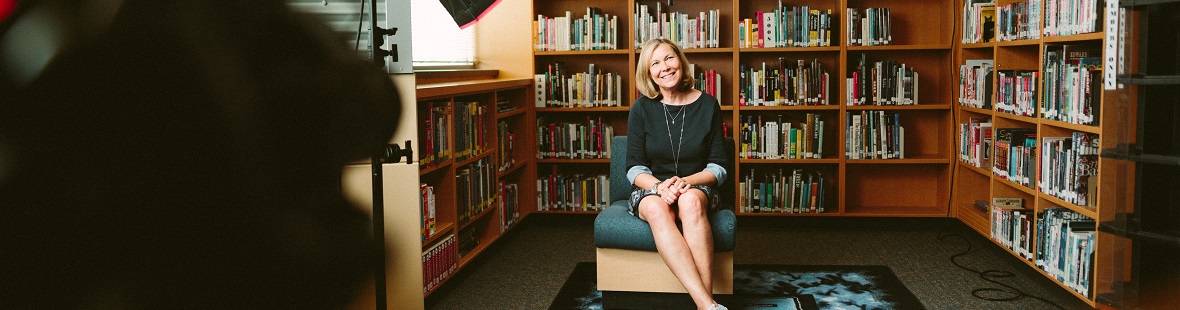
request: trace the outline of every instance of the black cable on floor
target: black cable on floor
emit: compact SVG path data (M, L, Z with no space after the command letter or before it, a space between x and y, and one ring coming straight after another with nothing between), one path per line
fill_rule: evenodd
M941 242L951 237L957 237L968 245L965 251L951 256L950 260L952 264L962 269L979 275L980 279L996 284L1005 288L979 288L972 291L972 295L979 299L990 301L1011 301L1020 299L1026 297L1036 299L1060 309L1065 310L1065 308L1045 298L1027 294L1020 290L1014 287L998 281L999 279L1015 277L1014 273L1007 271L993 269L983 270L976 270L965 266L957 261L958 258L973 252L973 243L965 237L956 233L950 233L940 232L937 237ZM1001 297L995 297L991 295L996 295Z

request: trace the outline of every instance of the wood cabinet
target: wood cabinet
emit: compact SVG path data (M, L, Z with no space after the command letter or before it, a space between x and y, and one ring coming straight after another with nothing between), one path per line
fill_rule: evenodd
M532 150L528 147L532 132L531 79L496 79L494 80L454 81L418 84L417 92L419 169L416 181L420 182L421 245L423 258L424 294L428 295L496 241L534 206L530 193L534 192Z
M951 214L1091 305L1097 307L1096 296L1105 292L1094 283L1104 281L1099 275L1108 274L1112 248L1095 231L1096 223L1111 220L1114 198L1125 194L1126 189L1112 184L1117 177L1110 160L1097 157L1099 149L1114 140L1114 127L1120 126L1111 91L1102 91L1103 44L1103 2L1084 1L1071 5L1066 13L1093 18L1072 28L1058 25L1056 6L1047 5L1050 1L1022 1L1000 0L994 2L994 24L982 25L963 24L973 19L956 20L958 29L996 27L981 41L966 40L955 48L955 67L960 69L953 92L959 100L953 113L957 126L955 142L959 163L955 166ZM1007 208L996 205L995 198L1018 199L1019 206ZM1010 32L1003 27L1017 24L1026 26L1013 28L1027 32L1014 37L994 34ZM959 0L954 5L959 16L976 1ZM1032 19L1018 20L1022 15L1003 15L1010 10L1029 13ZM1059 35L1070 28L1077 34ZM961 98L976 98L975 103Z
M894 1L885 3L859 0L782 2L768 0L696 1L609 1L565 0L561 1L534 1L535 30L534 73L550 78L539 82L552 84L553 66L560 63L563 73L584 72L591 66L621 76L623 95L618 107L580 107L576 104L547 104L534 110L543 122L578 122L590 114L611 126L615 135L626 135L627 110L637 96L633 80L638 52L636 38L651 27L634 24L635 17L651 16L660 21L659 13L677 12L685 15L675 27L702 25L685 31L689 35L702 28L706 38L716 38L717 43L709 47L684 48L688 61L697 66L695 71L713 73L714 84L703 87L716 89L730 137L734 137L739 151L744 143L766 145L746 132L774 121L781 129L788 121L795 129L817 115L824 123L818 158L734 155L735 171L730 171L731 184L748 192L732 203L741 216L900 216L943 217L948 215L953 146L952 123L953 70L952 27L958 12L951 1ZM848 105L846 80L863 57L867 62L893 61L919 72L915 105ZM801 61L810 68L816 62L828 76L811 87L827 86L823 96L828 104L758 104L744 97L752 94L750 70L761 71L765 62L770 68L763 75L779 70L780 62L794 68ZM851 114L866 114L870 111L882 111L888 115L897 114L904 130L904 159L850 159L844 155L850 148L846 130ZM757 213L742 197L752 195L754 183L768 183L770 178L791 174L795 169L806 175L823 176L823 213L787 213L780 209L759 207ZM575 21L588 15L617 16L617 49L555 51L544 43L553 37L546 30L555 27L547 19L568 16ZM888 8L892 44L872 46L849 46L848 8L864 12L866 8ZM805 47L790 45L768 47L746 44L750 23L787 22L787 11L800 12L787 27L777 27L776 38L789 34L788 29L801 28L805 19L823 43ZM571 159L549 158L537 160L537 178L544 179L552 175L593 174L606 173L609 159ZM546 208L544 212L577 213L594 208ZM782 19L765 19L780 8ZM710 27L716 28L716 35L709 34ZM879 19L875 27L885 27ZM538 128L539 135L548 129ZM690 19L705 20L697 24Z
M1096 299L1098 303L1124 309L1143 309L1166 308L1180 301L1180 297L1173 293L1180 290L1180 271L1174 262L1180 257L1180 233L1176 224L1180 219L1180 213L1176 212L1176 189L1180 184L1180 143L1180 118L1177 113L1180 100L1177 87L1180 83L1180 69L1177 65L1178 34L1173 27L1180 17L1180 1L1121 1L1119 5L1122 29L1117 34L1128 41L1118 44L1121 60L1117 77L1118 88L1110 92L1106 110L1115 121L1103 125L1103 185L1116 189L1110 197L1101 197L1099 236L1101 255L1097 286L1100 293Z

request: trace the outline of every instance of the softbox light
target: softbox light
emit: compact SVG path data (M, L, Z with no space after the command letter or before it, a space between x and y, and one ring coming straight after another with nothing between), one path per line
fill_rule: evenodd
M485 15L502 0L440 0L441 3L453 18L460 29L464 29L473 24Z

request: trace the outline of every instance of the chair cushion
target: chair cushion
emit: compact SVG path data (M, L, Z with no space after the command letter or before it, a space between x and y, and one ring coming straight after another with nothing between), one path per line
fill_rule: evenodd
M600 212L595 219L594 230L594 238L596 247L603 248L614 248L649 251L656 251L654 239L650 226L644 221L628 213L627 200L619 200L613 202L608 208ZM735 243L734 236L735 214L728 208L724 208L709 215L714 242L714 252L726 252L733 251Z

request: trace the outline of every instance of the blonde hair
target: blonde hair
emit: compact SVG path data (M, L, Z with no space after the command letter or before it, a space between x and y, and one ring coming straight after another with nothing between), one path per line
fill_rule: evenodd
M649 40L643 43L639 56L635 73L635 83L637 90L640 94L649 98L654 99L660 96L659 86L652 80L650 70L652 55L657 48L662 44L668 45L673 51L680 62L681 79L677 86L677 91L686 91L692 88L695 83L694 77L687 71L690 65L685 55L679 46L670 40L660 38Z

